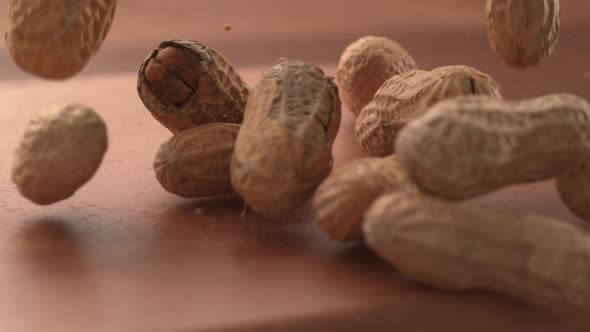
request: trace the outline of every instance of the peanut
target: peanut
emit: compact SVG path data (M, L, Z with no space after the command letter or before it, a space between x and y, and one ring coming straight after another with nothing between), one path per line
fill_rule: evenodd
M50 204L67 198L71 196L92 177L100 165L107 148L107 136L106 125L98 115L90 108L80 105L73 104L62 107L55 107L40 113L30 121L16 150L14 156L12 171L12 179L21 194L33 202L42 205Z
M421 115L432 105L444 99L456 96L485 94L495 97L501 97L499 85L489 76L475 69L464 66L449 66L438 68L432 71L413 70L393 77L385 82L376 93L373 100L362 111L356 121L355 136L364 149L376 156L385 156L394 153L394 144L400 130L411 120Z
M285 60L281 62L266 73L248 100L243 124L239 132L231 165L231 178L235 189L254 210L264 216L274 217L297 207L310 197L321 181L330 173L332 166L332 145L338 131L341 117L340 102L336 86L318 67L298 61Z
M490 45L494 52L508 64L517 67L527 67L546 62L553 52L558 41L560 26L560 0L486 0L487 29Z
M397 140L398 157L411 179L426 192L450 198L465 198L485 193L512 184L548 179L562 174L585 161L590 155L590 104L581 98L567 94L556 94L523 101L510 101L498 100L487 97L461 97L439 103L423 116L408 124Z
M83 69L93 55L98 51L110 28L113 18L117 1L110 0L77 1L65 0L9 0L9 29L6 35L6 43L14 62L24 70L41 77L51 79L63 79L71 77Z
M320 227L339 242L363 240L361 226L365 212L373 201L384 193L403 187L410 187L411 185L408 181L398 162L394 156L383 158L367 158L356 160L332 172L317 189L313 198L313 205L317 221Z
M586 160L581 166L572 169L556 178L556 187L559 193L561 199L564 204L570 211L583 220L590 221L590 160Z
M154 168L157 179L164 189L171 193L187 198L200 197L221 196L235 193L230 180L230 162L240 125L228 123L210 123L186 130L174 136L162 145L157 153L154 163Z
M348 46L341 56L337 70L336 80L340 89L340 94L344 103L354 115L358 115L364 106L372 100L375 93L384 82L393 76L417 68L414 60L406 50L396 42L385 37L367 36L357 40Z
M219 122L242 123L243 114L249 91L248 87L231 65L218 51L199 42L187 40L169 40L161 43L159 47L150 53L146 60L140 66L137 83L139 96L147 109L151 112L152 116L173 133L179 132L205 123Z
M573 225L551 218L529 214L520 214L490 211L481 208L451 203L418 195L406 195L402 190L380 197L368 210L363 228L366 241L370 248L409 277L425 284L444 289L463 291L468 290L491 290L511 296L535 305L561 310L579 310L584 313L590 309L590 237Z

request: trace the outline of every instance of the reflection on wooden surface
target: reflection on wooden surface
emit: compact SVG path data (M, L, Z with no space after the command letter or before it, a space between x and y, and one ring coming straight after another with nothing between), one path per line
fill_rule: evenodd
M469 64L489 73L503 85L505 96L520 97L566 90L590 98L587 75L590 46L578 39L590 33L585 0L562 0L563 20L562 40L548 65L523 72L505 67L490 51L480 17L483 1L463 0L382 1L267 1L191 1L121 0L115 24L106 44L82 75L62 83L39 80L21 73L9 59L4 48L0 48L0 88L2 135L0 167L0 295L0 331L323 331L337 329L343 331L587 331L589 325L532 308L497 295L485 293L458 294L441 292L412 284L361 246L335 244L314 225L309 205L277 221L264 220L249 212L241 219L242 202L206 202L180 199L163 191L155 179L151 165L156 150L171 134L150 117L137 96L135 70L148 52L166 37L190 37L212 44L240 66L240 73L254 86L263 69L282 56L322 63L330 74L345 44L364 34L384 34L399 40L411 51L422 69L451 64ZM11 155L18 138L30 116L51 103L82 102L98 110L109 125L110 150L96 176L71 199L49 207L35 207L19 196L9 179ZM561 204L550 181L538 184L512 188L478 199L475 203L502 209L536 211L577 222ZM346 109L335 149L336 168L364 154L353 138L353 120ZM5 7L0 9L0 27L5 28ZM231 23L235 29L225 33L223 24Z

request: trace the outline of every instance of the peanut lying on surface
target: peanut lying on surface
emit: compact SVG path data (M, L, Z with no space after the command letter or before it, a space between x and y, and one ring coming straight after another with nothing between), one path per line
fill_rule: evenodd
M21 194L33 202L42 205L50 204L67 198L71 196L94 175L102 160L107 148L107 136L106 125L102 120L92 109L79 105L74 104L63 107L55 107L39 114L30 121L16 150L14 156L12 172L12 179Z
M200 197L219 196L234 193L230 178L230 162L240 125L228 123L210 123L186 130L174 136L160 147L154 162L154 168L157 179L164 188L171 193L184 197Z
M432 105L444 99L456 96L482 94L500 98L501 94L499 85L489 76L475 69L464 66L448 66L438 68L432 71L413 70L393 77L385 82L376 93L373 100L363 109L356 122L355 131L355 136L364 149L376 156L385 156L393 153L395 140L401 129L412 119L421 115Z
M110 28L117 2L116 0L73 1L69 0L9 0L9 29L6 35L6 44L15 63L23 69L40 77L52 79L63 79L71 77L83 69L93 55L98 51Z
M560 26L560 0L487 0L486 5L487 26L489 42L492 48L507 64L517 67L527 67L545 62L552 54L558 41Z
M375 93L384 82L393 76L416 68L416 63L406 50L396 42L385 37L367 36L355 41L346 48L341 57L338 66L336 78L339 87L342 100L353 114L358 115L364 106L372 100Z
M408 195L400 191L383 196L375 202L367 213L363 229L367 244L379 255L392 264L404 274L418 281L439 288L453 290L493 290L533 304L559 310L578 310L586 313L590 308L590 237L573 225L556 219L528 214L514 214L490 211L475 207L446 202L417 195Z
M352 241L363 240L361 226L365 212L373 201L384 193L403 187L412 187L395 157L391 156L384 158L366 158L356 160L332 172L316 190L313 200L313 205L318 224L321 228L335 239L341 241Z
M321 181L330 173L332 166L332 144L338 131L341 117L340 104L336 86L318 67L298 61L286 61L280 63L267 72L248 100L243 124L238 135L231 166L231 174L232 182L236 190L255 211L265 216L274 217L297 207L310 197Z
M567 94L557 94L521 101L508 101L482 97L461 97L439 103L422 117L409 123L399 136L396 148L400 162L408 172L409 176L423 191L449 198L465 198L485 193L512 184L548 179L562 174L585 161L590 155L590 104L581 98Z
M169 40L161 43L158 49L152 51L145 61L141 64L138 76L138 93L143 103L155 118L173 133L179 132L205 123L219 122L242 123L243 114L249 91L248 87L231 65L218 51L199 42L187 40Z
M590 221L590 160L586 160L581 166L572 169L556 178L556 187L559 193L561 199L565 206L578 217L587 221Z

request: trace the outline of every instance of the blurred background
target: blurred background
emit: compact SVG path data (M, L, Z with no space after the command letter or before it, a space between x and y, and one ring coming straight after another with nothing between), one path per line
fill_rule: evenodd
M112 29L100 52L83 71L82 75L118 72L131 72L137 70L139 64L160 41L171 38L188 38L198 40L217 48L236 66L270 66L280 57L294 58L322 65L330 70L330 65L336 64L343 49L356 38L366 35L384 35L400 42L414 57L421 68L426 69L444 65L467 64L487 72L503 84L507 97L526 97L530 95L562 91L569 91L590 98L590 5L587 0L562 0L562 30L557 49L549 63L544 66L524 71L508 68L493 54L488 45L485 25L484 0L297 0L167 0L120 0ZM0 79L21 79L31 77L14 66L3 42L0 51ZM0 29L7 30L7 5L0 7ZM226 32L223 24L232 24L233 30Z
M316 63L332 74L345 46L364 35L383 35L398 41L410 52L422 69L459 64L470 65L493 76L503 87L506 97L521 98L556 92L572 92L590 100L590 0L561 0L562 22L560 38L554 56L543 66L522 70L507 67L488 46L483 0L119 0L114 22L105 44L80 75L64 82L44 81L25 73L14 65L4 43L0 43L0 88L2 99L2 156L11 155L21 131L34 113L54 102L79 102L94 106L109 124L109 152L95 179L68 202L50 207L34 207L19 196L9 179L10 157L0 158L0 281L0 331L191 331L204 326L221 327L214 331L228 331L228 326L258 323L280 331L285 321L321 324L327 313L345 330L353 330L360 321L390 322L401 331L588 331L588 328L571 329L572 320L561 320L500 297L483 294L456 295L408 285L397 279L394 270L363 249L344 247L329 240L310 221L309 207L292 217L295 222L277 230L250 214L245 222L237 222L242 206L231 209L221 204L203 209L195 202L174 197L163 190L152 175L152 159L158 147L171 134L150 117L135 91L135 75L140 63L163 39L193 38L220 50L253 85L264 68L272 66L281 56ZM486 200L489 207L533 211L566 219L572 219L559 200L551 182L498 193ZM346 111L335 149L336 163L345 163L364 154L354 141L352 116ZM0 2L0 32L8 29L6 0ZM381 309L381 301L392 301ZM225 23L234 28L225 32Z

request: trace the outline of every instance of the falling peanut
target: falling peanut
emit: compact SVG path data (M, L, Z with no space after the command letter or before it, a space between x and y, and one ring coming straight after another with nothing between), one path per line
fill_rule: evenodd
M65 79L73 76L83 69L92 57L99 49L109 31L114 16L117 0L111 0L73 1L69 0L11 0L8 2L10 27L6 35L6 44L15 63L23 69L41 77L51 79Z
M92 109L86 106L78 104L69 104L62 106L55 106L36 115L29 123L25 129L19 144L15 151L12 169L12 179L20 193L29 200L40 205L48 205L69 198L93 177L102 162L108 146L107 129L106 125L100 116Z
M344 103L354 115L358 115L364 106L372 100L375 93L384 82L393 76L416 68L416 63L409 53L398 43L385 37L367 36L355 41L346 48L341 57L338 66L336 77L340 90L341 97Z
M557 44L560 27L560 0L486 0L487 27L489 41L492 48L507 64L517 67L527 67L546 62L553 52Z

